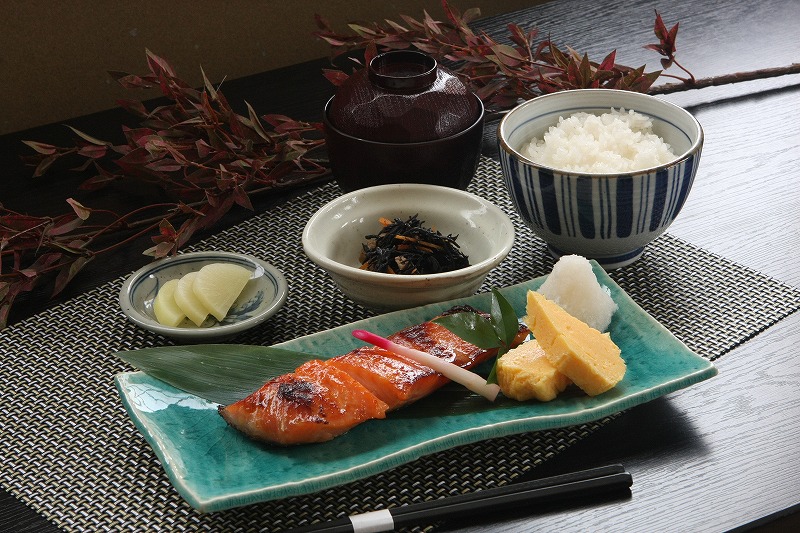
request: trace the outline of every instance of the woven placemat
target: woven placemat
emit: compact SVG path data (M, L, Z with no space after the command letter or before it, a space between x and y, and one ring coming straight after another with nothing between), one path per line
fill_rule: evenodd
M0 332L0 403L0 450L3 458L2 487L66 530L226 531L241 530L279 531L310 522L507 484L609 421L494 439L427 456L381 474L336 489L207 515L192 510L172 487L153 452L128 418L113 384L114 374L131 369L111 355L115 351L162 345L170 341L131 325L122 314L116 301L122 277ZM645 309L697 353L713 361L800 307L800 291L666 234L650 245L638 263L613 272L612 277ZM325 184L193 246L191 250L224 250L252 254L280 267L289 281L290 293L284 308L266 324L229 342L271 344L372 316L371 312L346 300L324 273L304 257L300 243L302 229L311 213L340 193L334 184ZM516 215L503 187L499 163L483 158L469 191L493 201L511 216L517 231L516 243L507 259L488 276L482 290L518 283L547 273L553 264L542 242L533 236Z

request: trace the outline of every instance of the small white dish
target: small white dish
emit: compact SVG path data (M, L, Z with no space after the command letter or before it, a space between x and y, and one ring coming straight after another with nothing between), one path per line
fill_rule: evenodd
M179 340L191 342L200 342L232 336L260 324L276 313L284 303L288 292L288 286L283 274L270 264L249 255L225 252L208 251L181 254L154 262L143 267L126 279L119 292L119 300L122 310L132 322L148 330ZM153 309L153 302L158 291L167 280L179 278L188 273L200 270L206 264L223 262L236 264L252 271L251 277L222 323L210 317L199 327L187 320L177 327L164 326L157 322Z
M323 206L307 222L302 235L303 248L308 258L327 272L346 296L358 304L379 312L403 309L469 296L478 291L488 273L506 257L513 245L515 232L511 220L501 209L479 196L454 188L433 185L404 183L374 186L347 193ZM423 275L403 275L369 271L360 268L359 254L367 235L379 233L381 218L405 220L416 214L426 227L434 228L444 234L456 235L459 248L469 258L470 266L447 272Z

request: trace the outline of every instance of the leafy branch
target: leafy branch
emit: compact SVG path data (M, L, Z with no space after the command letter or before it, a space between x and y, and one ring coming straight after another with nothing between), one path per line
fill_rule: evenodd
M55 297L92 258L113 251L135 239L153 233L153 246L144 252L159 258L176 253L196 232L211 228L236 205L252 210L251 195L313 182L328 175L327 163L312 156L324 144L319 123L300 122L279 114L259 116L248 103L246 116L235 113L218 86L214 87L203 73L203 88L196 89L179 79L168 62L147 50L148 73L141 76L119 72L111 73L122 86L133 89L157 87L172 103L149 110L138 100L122 100L117 102L141 122L138 128L121 128L126 142L116 145L73 128L75 146L61 147L35 141L24 141L36 154L24 158L35 167L34 176L42 176L56 161L77 158L82 161L75 170L95 172L79 186L81 190L99 190L123 179L157 186L175 201L144 206L124 214L87 207L69 198L70 213L54 217L31 217L0 206L0 330L6 325L10 308L17 297L53 277ZM634 68L617 63L615 50L597 62L569 47L559 48L549 37L540 39L537 29L508 24L510 44L503 44L483 32L475 33L468 25L481 13L475 8L462 14L442 0L446 21L437 21L426 12L421 20L400 14L400 22L349 24L352 34L338 34L319 14L315 17L319 30L314 34L331 45L333 58L363 48L364 61L351 57L360 68L381 50L415 49L432 55L460 75L491 111L503 111L526 99L557 91L581 88L614 88L655 94L799 72L800 63L785 69L770 69L698 80L675 59L678 24L668 29L657 11L653 30L658 42L644 47L660 54L662 70L647 72L644 66ZM336 86L350 76L342 70L326 69L322 74ZM653 86L663 76L676 82ZM670 68L681 70L680 74L664 73Z
M357 66L362 66L379 52L388 50L413 49L432 55L464 79L491 111L499 111L540 95L563 90L585 88L605 88L647 92L660 76L669 76L690 85L695 82L694 76L679 64L675 58L678 23L668 30L657 11L654 32L659 42L645 47L662 55L661 65L666 69L674 65L684 71L687 77L664 74L662 70L646 72L645 65L635 68L616 63L616 51L612 51L600 62L590 60L587 54L581 54L568 47L563 51L549 38L540 39L537 28L526 30L516 24L508 24L510 45L501 43L484 32L475 33L468 24L481 13L476 8L461 13L442 0L446 21L435 20L426 12L420 20L401 14L401 22L388 20L383 23L349 24L350 34L335 32L326 20L317 15L316 20L319 30L314 34L330 45L333 59L354 50L365 49L364 62L351 57ZM341 70L327 68L323 74L335 85L340 85L350 76Z
M79 186L81 190L96 191L123 179L158 186L176 201L150 205L122 214L87 207L72 199L67 200L73 212L55 217L34 217L15 212L0 205L0 330L5 326L11 306L19 295L54 277L53 296L57 295L82 268L98 255L111 252L141 236L154 232L153 246L144 252L157 258L174 254L198 232L210 228L236 205L253 210L250 195L314 181L328 174L327 166L311 157L312 152L323 145L320 124L301 122L279 115L258 116L248 103L246 117L235 112L219 88L214 88L203 72L204 88L197 90L178 78L168 62L147 50L148 73L142 76L117 72L111 73L122 86L133 89L157 87L172 103L147 110L141 101L125 100L117 102L141 121L138 128L123 127L125 143L116 145L70 127L76 137L74 147L60 147L36 141L23 142L37 153L22 159L35 166L34 177L42 176L57 160L77 158L84 160L74 170L95 172Z

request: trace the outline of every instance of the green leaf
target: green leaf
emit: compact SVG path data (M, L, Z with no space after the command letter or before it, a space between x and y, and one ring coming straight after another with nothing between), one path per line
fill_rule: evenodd
M140 370L181 390L219 404L227 405L244 398L258 389L271 378L291 372L305 362L318 357L304 353L271 347L229 344L202 344L200 345L168 346L118 352L116 356Z
M516 313L511 305L506 298L495 289L492 290L491 321L496 333L500 341L500 345L498 353L487 379L487 383L497 383L497 374L496 372L497 362L510 348L519 330L519 322Z
M468 312L462 312L436 318L432 321L442 325L462 339L482 349L491 349L500 347L500 339L491 320L476 313Z
M498 337L502 341L501 350L501 354L508 350L519 331L519 321L513 308L506 298L495 289L493 289L491 309L492 323Z
M495 289L492 290L491 312L490 319L474 313L458 313L434 319L434 322L439 323L464 340L483 349L498 349L497 360L501 357L511 346L519 330L518 318L513 308L506 298ZM496 359L487 379L487 383L497 383L496 372Z

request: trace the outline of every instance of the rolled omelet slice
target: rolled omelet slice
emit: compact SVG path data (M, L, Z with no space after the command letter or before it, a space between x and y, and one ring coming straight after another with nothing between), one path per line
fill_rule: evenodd
M536 340L531 340L520 345L504 354L497 362L497 379L502 391L505 396L520 401L534 399L545 402L552 400L570 384L570 380L553 366L547 358L544 351Z
M611 339L609 334L600 332L565 311L555 303L537 292L529 291L527 295L527 304L525 321L542 348L548 361L560 372L566 376L586 393L593 396L606 392L622 380L626 371L626 365L619 348Z

